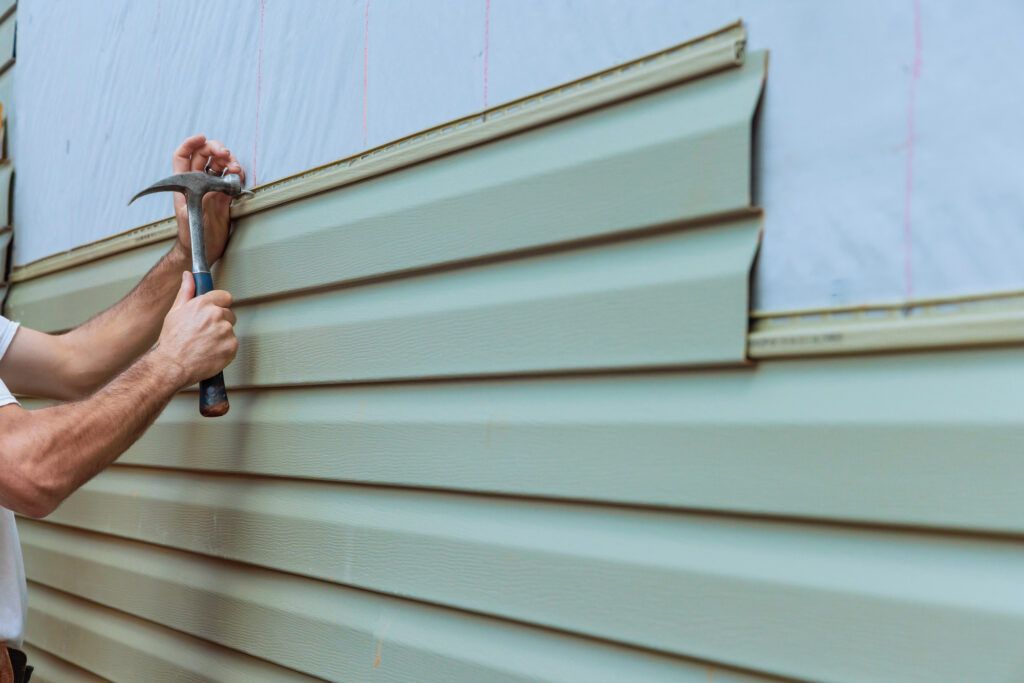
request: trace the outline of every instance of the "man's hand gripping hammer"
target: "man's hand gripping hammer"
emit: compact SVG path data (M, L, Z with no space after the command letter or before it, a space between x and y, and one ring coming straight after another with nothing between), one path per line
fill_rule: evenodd
M192 269L197 297L214 289L206 253L202 205L204 195L209 192L222 192L234 198L244 193L239 174L229 174L221 176L199 171L175 174L154 184L134 196L129 204L140 196L165 191L176 191L185 194L189 226L192 256ZM222 371L215 376L200 382L200 413L207 417L218 417L228 412L229 405Z

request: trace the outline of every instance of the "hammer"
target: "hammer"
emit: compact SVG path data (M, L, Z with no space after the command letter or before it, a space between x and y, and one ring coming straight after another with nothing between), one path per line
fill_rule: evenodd
M206 254L202 204L204 195L209 192L222 192L234 198L244 193L240 176L236 174L216 175L209 172L194 171L174 175L157 182L135 195L129 204L144 195L165 191L175 191L184 193L186 200L192 255L192 270L197 297L214 289ZM228 413L229 405L222 372L200 382L200 413L206 417L218 417Z

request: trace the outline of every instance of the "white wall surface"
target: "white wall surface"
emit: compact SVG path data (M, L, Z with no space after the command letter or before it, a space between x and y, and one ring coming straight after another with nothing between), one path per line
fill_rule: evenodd
M15 165L15 264L22 264L170 215L170 197L124 205L135 192L170 172L170 154L183 137L198 132L220 139L239 154L250 177L262 183L347 156L424 128L656 51L743 17L754 49L769 48L772 54L763 113L758 201L766 210L765 240L756 280L758 307L776 309L881 301L1024 287L1024 174L1020 128L1024 75L1010 51L1024 22L1024 2L1001 0L969 4L948 0L859 1L765 0L380 0L294 1L107 0L97 3L20 0L18 10L18 53L13 154Z

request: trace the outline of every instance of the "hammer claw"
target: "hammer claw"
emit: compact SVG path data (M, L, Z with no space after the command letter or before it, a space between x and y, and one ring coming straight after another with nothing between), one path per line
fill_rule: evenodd
M174 175L157 182L135 195L129 203L142 196L164 191L175 191L183 193L186 199L192 250L193 274L196 284L196 296L214 289L205 251L205 233L203 224L202 205L203 196L209 192L220 192L236 197L243 193L240 176L236 174L218 176L202 172L187 172ZM215 377L203 380L200 386L200 408L203 416L216 417L228 412L228 402L222 373L218 373Z

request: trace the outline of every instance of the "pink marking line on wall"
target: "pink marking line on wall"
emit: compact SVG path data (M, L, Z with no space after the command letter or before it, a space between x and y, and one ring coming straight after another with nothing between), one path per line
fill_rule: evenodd
M485 11L485 30L484 43L483 66L483 105L485 109L488 107L488 73L489 51L489 19L491 0L486 0Z
M260 20L258 44L257 77L257 92L256 117L254 139L253 168L253 172L252 185L257 185L257 172L259 129L260 108L261 98L261 72L265 0L260 0Z
M363 88L363 146L364 150L368 145L367 122L368 84L368 50L369 20L370 0L366 0L365 13L364 46L363 55L364 59Z
M920 0L913 0L914 44L914 53L909 90L907 125L904 200L903 218L905 299L910 300L913 294L912 265L913 246L912 235L912 209L915 141L915 110L916 88L920 75L922 59L922 44Z

